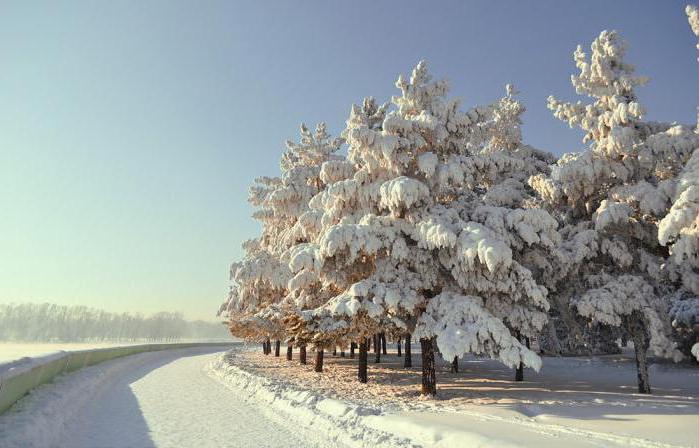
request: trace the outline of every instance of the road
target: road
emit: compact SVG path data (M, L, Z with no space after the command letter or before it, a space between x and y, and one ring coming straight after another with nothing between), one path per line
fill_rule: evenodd
M279 422L271 420L260 410L241 401L235 392L204 373L204 367L217 356L221 349L199 349L173 350L135 355L94 366L60 378L53 384L44 386L23 400L7 414L0 416L0 446L42 447L49 446L77 448L122 447L144 448L187 447L268 447L313 446L303 435Z

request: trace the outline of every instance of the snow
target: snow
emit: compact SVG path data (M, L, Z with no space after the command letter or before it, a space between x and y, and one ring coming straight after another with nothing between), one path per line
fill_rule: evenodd
M462 253L462 259L469 267L473 266L476 259L485 264L490 272L495 272L499 267L508 268L512 262L512 253L509 247L504 243L494 238L490 230L486 227L478 223L469 222L464 228L459 237Z
M8 376L13 376L20 375L31 370L35 367L50 363L63 357L66 353L59 351L40 354L42 355L32 357L23 357L0 363L0 388L2 385L2 381Z
M699 295L699 280L694 272L699 266L699 148L692 153L692 155L677 180L674 202L666 216L660 222L658 228L658 239L661 245L670 245L671 260L678 266L683 274L683 283L685 288Z
M416 338L428 338L435 336L440 351L445 359L452 359L456 356L462 356L469 353L480 354L486 354L510 367L516 367L521 363L538 371L542 365L539 357L525 347L511 335L510 331L501 321L490 314L483 306L483 301L478 297L443 292L430 300L426 312L421 315L413 335Z
M432 177L434 174L439 160L437 155L432 152L425 152L418 157L417 162L420 171L424 173L427 178Z
M380 205L389 209L392 211L410 207L414 204L429 197L429 190L427 186L418 180L412 179L405 176L401 176L390 180L381 185L380 193L381 197Z
M0 438L3 448L23 448L56 446L76 448L106 446L155 448L160 447L236 447L259 446L272 447L303 446L326 446L322 440L315 444L316 437L299 431L269 417L257 406L244 403L236 392L225 387L205 373L204 367L218 357L219 348L198 348L139 354L89 367L59 378L52 383L40 387L0 417Z
M420 381L419 356L414 348L414 369L402 369L402 359L389 352L380 365L370 364L368 385L355 384L356 360L326 356L323 374L314 373L312 365L300 366L297 362L237 349L212 363L212 374L254 400L262 399L287 419L318 427L329 436L352 446L510 447L519 446L554 447L656 447L699 446L690 429L699 424L699 374L694 368L666 363L650 365L655 393L651 397L635 394L633 384L635 373L634 361L628 354L588 358L546 358L540 373L525 370L525 382L512 382L513 371L492 360L470 357L460 360L461 373L449 373L447 362L442 362L438 372L439 393L436 399L417 399L416 385Z
M603 200L593 217L595 221L595 230L604 230L607 226L626 222L631 214L633 213L633 209L626 204L620 203L615 203L607 200Z
M690 429L699 424L699 373L696 369L669 364L652 364L655 395L643 396L633 393L634 362L626 355L589 358L546 358L540 373L526 370L524 383L511 382L513 372L495 361L471 357L460 360L462 373L448 374L444 361L438 370L439 392L437 399L416 399L415 382L419 382L419 355L415 360L416 369L399 368L402 359L389 352L383 364L370 366L370 384L362 385L353 382L357 360L327 356L323 374L313 373L313 366L252 352L241 344L225 354L215 347L145 353L110 361L69 374L37 389L0 418L0 438L3 448L56 446L85 447L104 446L173 447L324 446L389 447L506 447L525 446L548 447L656 447L699 446Z
M618 326L622 324L624 317L632 315L636 312L642 313L644 318L643 325L647 334L650 338L650 348L657 356L664 356L679 361L683 356L675 347L675 343L667 335L667 322L663 321L659 311L663 306L655 295L651 286L641 277L629 275L622 275L615 278L598 288L590 289L578 299L574 301L574 305L582 316L593 317L598 321L609 325Z
M363 424L366 416L378 413L377 409L359 404L346 402L294 387L286 382L254 374L238 367L236 349L219 358L209 366L209 373L236 392L236 396L248 403L265 408L277 414L278 418L291 422L301 427L311 428L316 434L322 434L335 446L340 445L364 447L409 447L414 445L404 438L388 435L381 428L373 429Z
M686 12L692 31L699 37L699 8L693 5L686 5ZM699 44L697 44L697 49L699 49Z
M68 351L94 349L133 345L137 345L142 343L114 342L84 343L27 343L5 342L0 342L0 363L18 360L22 358L33 358L61 351Z

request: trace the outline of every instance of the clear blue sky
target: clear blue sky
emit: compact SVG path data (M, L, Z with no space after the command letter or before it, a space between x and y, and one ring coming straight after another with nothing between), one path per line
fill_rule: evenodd
M639 92L651 119L693 122L699 102L699 65L693 37L683 11L685 3L672 1L526 2L326 2L104 1L68 2L0 1L0 302L42 301L85 304L117 311L179 310L194 318L211 318L226 293L228 263L241 255L240 243L257 233L246 200L247 188L255 176L276 174L284 140L296 137L298 123L325 120L333 132L341 130L352 103L370 94L384 100L396 93L393 83L399 73L408 73L418 60L427 59L434 74L452 81L452 92L470 106L498 99L508 81L517 85L526 106L525 136L529 143L558 154L582 148L579 134L553 118L545 105L548 94L575 99L569 78L574 71L571 55L577 43L587 46L602 29L618 29L630 44L629 58L652 82Z

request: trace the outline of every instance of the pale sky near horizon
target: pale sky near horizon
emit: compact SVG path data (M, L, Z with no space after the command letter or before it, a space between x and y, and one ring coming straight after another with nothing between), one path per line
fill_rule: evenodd
M352 103L372 94L382 101L397 93L393 84L399 73L407 74L420 59L426 59L435 77L450 79L453 95L463 98L465 107L494 101L503 94L506 82L515 84L526 107L524 130L526 142L557 154L583 149L579 133L553 118L545 106L547 95L576 99L569 77L575 70L571 55L578 43L586 48L602 29L617 29L630 44L627 60L652 81L638 92L650 119L693 123L699 101L699 57L681 1L512 2L444 2L386 1L382 2L86 1L0 1L0 302L46 301L64 304L82 304L114 311L183 311L187 317L212 319L227 290L228 263L241 256L240 243L254 236L257 228L246 200L247 188L256 176L276 174L284 140L297 138L298 123L325 120L333 133L341 131Z

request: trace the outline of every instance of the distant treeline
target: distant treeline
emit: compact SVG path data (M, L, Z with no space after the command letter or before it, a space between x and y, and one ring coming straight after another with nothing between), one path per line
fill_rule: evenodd
M184 319L182 313L162 312L147 316L137 313L114 313L84 306L66 306L47 303L40 304L30 303L21 304L0 304L0 340L11 341L44 342L149 341L157 342L193 339L215 339L230 338L228 331L223 324L203 321L189 321Z

